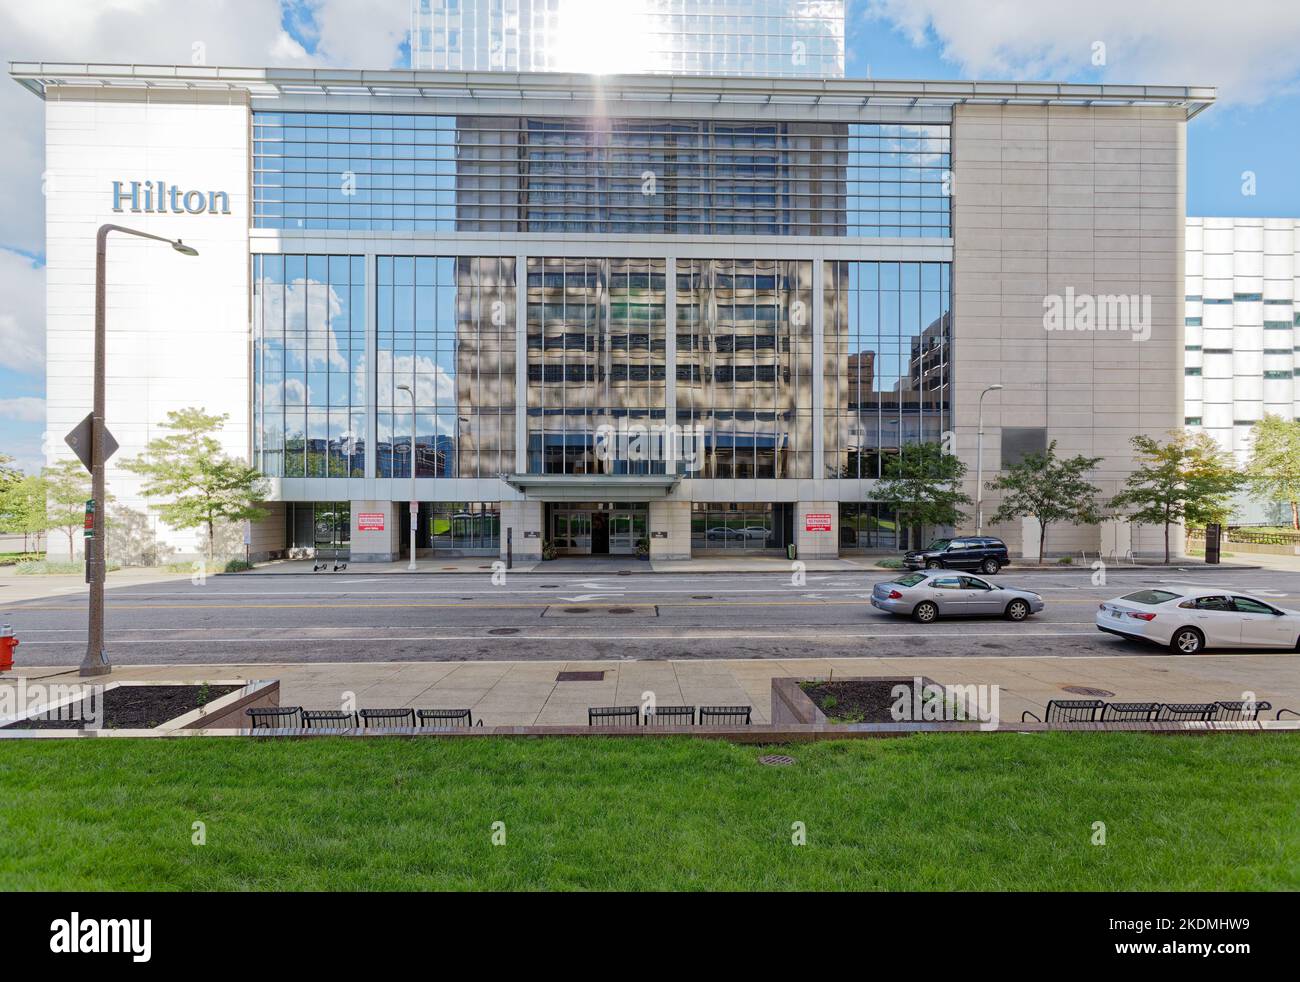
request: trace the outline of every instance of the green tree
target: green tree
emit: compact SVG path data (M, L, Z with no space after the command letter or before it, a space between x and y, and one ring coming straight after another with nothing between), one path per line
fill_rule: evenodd
M1055 440L1042 453L1030 453L986 486L1002 493L1000 506L992 517L992 523L1012 521L1024 517L1033 517L1040 524L1038 557L1041 565L1045 553L1049 526L1063 522L1078 525L1096 524L1103 519L1097 499L1102 490L1087 480L1085 475L1097 468L1103 458L1078 455L1064 460L1057 456Z
M968 468L955 455L945 453L937 442L906 446L885 458L883 465L883 479L876 489L874 499L894 505L900 529L910 526L957 526L967 518L959 506L972 504L971 499L960 490Z
M50 527L46 507L48 488L44 475L24 475L0 487L0 531L15 534L22 534L24 538L24 552L29 551L29 538L33 535L40 535Z
M67 536L69 562L75 559L74 548L76 536L84 531L85 504L91 495L91 477L77 460L65 459L50 467L46 467L42 472L45 495L46 528L52 530L56 529ZM101 515L105 506L101 503L96 503Z
M1259 494L1273 501L1287 501L1292 509L1293 529L1300 530L1300 420L1288 420L1275 415L1267 415L1253 426L1253 450L1247 469L1247 477L1252 488Z
M1170 559L1170 527L1181 521L1198 524L1224 521L1230 512L1232 494L1243 485L1246 477L1236 470L1231 457L1223 452L1208 434L1173 431L1165 444L1143 434L1130 439L1139 465L1129 476L1124 489L1110 501L1110 508L1130 509L1129 520L1136 525L1162 525L1164 529L1164 553L1166 564Z
M201 408L190 407L169 413L163 425L170 433L149 443L144 454L123 463L124 468L145 478L142 494L146 497L169 499L152 506L169 526L178 529L205 528L207 536L207 556L212 560L217 523L259 519L265 514L256 504L267 496L268 490L265 480L257 470L224 453L215 435L230 416L206 414Z

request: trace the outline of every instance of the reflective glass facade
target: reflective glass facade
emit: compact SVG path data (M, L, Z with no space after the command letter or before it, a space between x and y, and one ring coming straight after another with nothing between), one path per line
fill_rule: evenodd
M417 478L492 478L514 470L515 358L515 260L511 258L465 258L382 256L377 258L376 318L377 464L379 477L410 477L412 438ZM398 388L406 384L414 395L415 421L412 425L412 394Z
M364 477L366 417L365 300L365 257L341 255L259 255L253 257L253 290L254 464L271 477Z
M412 0L411 60L413 68L443 70L656 73L833 78L844 76L845 0L549 0Z
M676 380L677 422L683 426L703 427L705 458L699 478L812 478L813 377L812 262L806 261L720 260L678 260L676 284Z
M528 472L542 474L663 473L663 461L643 461L639 467L626 460L599 460L595 434L600 427L631 423L645 425L664 419L667 394L666 359L666 293L665 260L528 258L527 408Z
M951 377L951 265L946 263L848 262L824 264L825 442L826 478L875 479L881 476L882 458L905 444L940 441L950 427Z
M630 120L590 118L255 112L254 117L254 226L258 228L417 232L498 232L780 235L943 238L951 235L951 126L940 123L736 123L702 120Z

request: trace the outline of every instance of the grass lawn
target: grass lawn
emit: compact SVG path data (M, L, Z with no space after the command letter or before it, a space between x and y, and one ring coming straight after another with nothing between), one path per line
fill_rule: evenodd
M1169 737L1134 734L990 735L823 743L781 749L798 759L793 767L761 767L760 748L686 739L402 740L109 740L0 743L0 890L203 889L974 889L1197 890L1300 889L1300 740L1288 735ZM1106 823L1106 846L1092 846L1093 822ZM506 845L491 845L492 823L505 822ZM794 822L805 823L807 846L791 845ZM206 823L206 846L191 844L195 821Z

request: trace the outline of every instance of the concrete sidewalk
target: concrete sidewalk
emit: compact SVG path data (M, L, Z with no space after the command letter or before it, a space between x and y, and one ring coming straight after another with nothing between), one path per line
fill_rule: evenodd
M767 555L706 556L683 560L663 560L643 561L627 557L564 557L547 562L515 561L510 575L522 574L605 576L621 574L736 574L763 573L790 574L793 563L784 557ZM368 574L373 575L490 574L498 561L491 556L445 559L420 559L413 574L405 560L392 563L351 563L336 575ZM800 560L806 572L868 572L885 574L901 572L900 568L879 566L876 561L887 557L862 556L817 560ZM1248 563L1226 563L1212 568L1197 559L1180 563L1130 565L1124 564L1106 564L1109 572L1140 570L1180 572L1250 570L1260 566ZM279 560L258 565L253 570L235 574L219 574L235 576L284 575L313 575L315 563L311 560ZM1039 565L1014 563L1003 568L1002 573L1052 572L1063 573L1089 573L1090 565ZM326 569L314 574L323 577L333 575L333 560L328 560Z
M649 691L661 705L753 705L755 723L769 722L772 677L926 676L941 684L997 684L1000 688L1000 718L1007 723L1019 722L1024 709L1040 715L1049 699L1081 698L1064 687L1079 686L1111 692L1116 701L1201 702L1255 698L1300 711L1300 655L1231 654L1184 657L1153 655L1116 657L1003 657L577 662L559 661L183 665L120 667L101 680L199 681L206 679L281 679L281 704L337 710L351 694L355 708L468 708L487 725L586 725L588 707L639 704ZM14 684L19 676L34 682L76 684L76 668L34 667L0 677L0 684ZM559 671L604 672L602 681L557 682Z

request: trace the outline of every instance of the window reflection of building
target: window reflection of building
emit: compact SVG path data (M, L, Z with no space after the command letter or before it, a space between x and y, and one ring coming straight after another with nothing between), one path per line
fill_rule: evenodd
M324 229L411 232L517 232L790 235L933 238L950 236L951 127L946 123L723 122L710 120L279 112L256 111L254 117L254 227L276 229Z
M677 423L704 428L705 462L698 478L791 478L812 476L812 263L807 261L741 260L680 260L677 264Z
M254 462L266 475L276 477L364 477L365 441L365 264L362 256L257 255L253 257Z
M945 263L850 262L825 264L825 325L826 387L825 445L827 477L875 479L882 475L883 458L905 444L940 441L949 426L951 303L950 265Z
M665 329L665 264L663 260L554 258L528 258L527 411L528 469L531 474L663 473L663 461L598 460L596 435L599 428L662 423L667 399Z
M514 258L377 257L377 463L379 477L410 477L412 434L417 478L485 478L513 470L514 366L515 362ZM416 417L412 426L409 395L396 387L404 382L414 390Z

